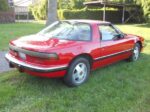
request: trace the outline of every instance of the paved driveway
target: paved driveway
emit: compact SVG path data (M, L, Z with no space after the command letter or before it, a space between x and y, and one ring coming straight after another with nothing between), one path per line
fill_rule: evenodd
M13 69L10 69L8 64L6 60L5 59L5 54L8 52L4 51L0 51L0 73L11 70Z

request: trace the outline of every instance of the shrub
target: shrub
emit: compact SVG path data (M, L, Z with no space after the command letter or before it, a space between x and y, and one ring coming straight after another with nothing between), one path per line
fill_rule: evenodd
M7 11L9 8L7 0L1 0L0 3L0 11Z
M29 8L31 12L36 20L45 20L47 17L47 9L46 11L47 7L47 0L40 0L42 1L38 1L40 2L31 6L29 7L31 8Z
M103 10L101 9L83 9L79 10L60 10L58 11L58 15L59 19L88 19L99 20L103 20ZM122 19L122 12L117 10L107 10L106 13L106 21L110 21L114 23L120 23ZM126 11L125 16L128 17L128 13Z

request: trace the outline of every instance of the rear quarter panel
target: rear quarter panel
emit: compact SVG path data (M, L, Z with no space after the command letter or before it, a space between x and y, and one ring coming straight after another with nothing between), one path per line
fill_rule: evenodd
M67 63L69 66L69 63L76 57L82 54L86 54L90 55L93 59L99 57L100 55L100 50L99 52L100 45L99 32L97 28L96 24L91 24L91 30L92 28L91 36L91 40L89 41L77 41L73 44L67 47L66 46L62 46L61 49L59 49L57 48L52 50L51 48L50 52L56 52L59 56L60 59L56 61L58 62L56 63L63 64Z

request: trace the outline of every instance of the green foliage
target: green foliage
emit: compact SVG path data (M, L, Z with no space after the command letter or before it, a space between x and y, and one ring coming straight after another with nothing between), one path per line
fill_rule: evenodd
M111 1L117 2L121 2L131 4L136 4L140 5L143 11L145 19L147 20L150 19L150 0L113 0Z
M61 9L71 9L70 2L70 0L58 0L58 8Z
M84 7L83 4L84 1L85 3L85 0L71 0L70 3L72 9L80 9Z
M147 20L150 19L150 0L135 0L137 4L140 4L143 10L144 14L144 15Z
M101 9L88 9L84 8L86 9L76 10L66 10L68 9L63 10L59 10L58 13L58 17L61 19L77 19L75 18L80 19L88 19L99 20L103 20L103 10ZM114 23L120 23L121 21L122 16L122 12L121 12L117 10L116 10L112 9L114 10L107 9L106 18L107 21L110 21Z
M40 0L39 3L34 5L30 6L30 11L31 11L33 15L36 20L42 20L47 18L47 4L48 0ZM84 7L83 2L88 1L90 0L58 0L58 9L80 9Z
M30 11L31 11L33 15L36 20L43 20L47 18L47 9L46 11L47 7L47 0L40 0L39 3L38 3L34 5L30 6Z
M59 9L81 9L85 7L83 4L85 2L90 1L92 0L58 0L58 5Z
M86 9L82 9L86 6L83 5L83 2L91 1L93 0L58 0L58 4L59 14L58 14L60 19L71 18L82 18L86 19L84 17L89 18L89 16L92 15L96 14L100 15L98 16L90 17L91 18L95 19L95 17L96 17L96 20L99 17L100 19L101 14L98 14L98 13L93 11L94 12L91 12L95 14L92 14L90 12L86 11L84 12L87 12L83 14L83 11ZM40 3L38 4L36 4L30 7L30 9L32 13L36 20L42 20L47 18L47 0L40 0ZM142 9L144 13L144 16L147 20L149 16L150 18L150 0L111 0L114 2L119 2L131 4L135 3L141 5ZM75 12L75 9L79 9L83 10L81 12L81 17L79 16L80 11ZM71 13L75 14L77 16L74 16L70 17ZM91 14L85 14L88 13L89 13ZM68 13L70 14L65 14ZM116 17L111 17L114 18ZM63 12L62 10L63 8ZM86 16L88 15L88 17ZM68 10L65 10L66 9ZM72 10L74 11L71 11Z
M9 9L8 3L7 0L0 0L0 11L5 11Z

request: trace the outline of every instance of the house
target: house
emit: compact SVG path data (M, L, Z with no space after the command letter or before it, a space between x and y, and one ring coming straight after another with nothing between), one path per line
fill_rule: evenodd
M29 6L37 2L39 0L9 0L9 3L11 7L14 7L15 17L16 20L30 20L28 19L32 18L29 12Z
M32 0L14 0L14 8L16 20L29 20L29 7L32 3Z

